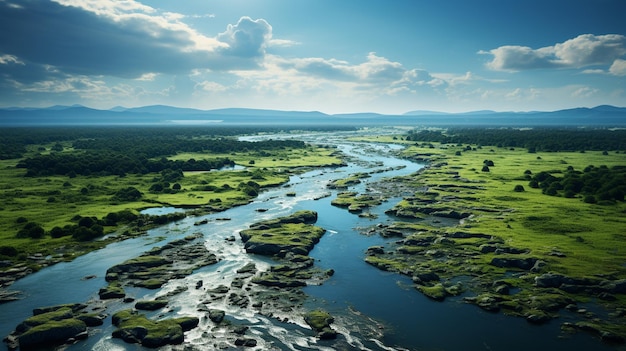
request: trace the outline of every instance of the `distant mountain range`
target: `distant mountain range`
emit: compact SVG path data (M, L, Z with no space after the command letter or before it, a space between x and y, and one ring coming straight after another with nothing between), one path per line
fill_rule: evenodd
M65 106L56 105L45 108L22 108L16 107L0 109L0 126L74 125L265 125L330 125L379 126L383 125L470 126L602 126L626 127L626 108L604 105L591 108L578 108L553 111L511 112L499 112L487 110L458 113L450 113L431 111L411 111L401 115L388 115L373 113L361 113L329 115L318 111L288 111L236 108L205 110L158 105L130 108L118 106L108 110L93 109L80 105Z

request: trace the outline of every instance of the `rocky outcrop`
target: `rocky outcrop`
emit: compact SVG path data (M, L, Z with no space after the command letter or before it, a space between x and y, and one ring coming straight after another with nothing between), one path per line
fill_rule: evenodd
M199 319L195 317L185 317L155 321L149 320L145 316L131 310L123 310L113 315L112 320L114 326L119 327L111 334L115 338L119 338L128 343L138 343L145 347L154 348L170 345L181 344L184 340L184 332L195 328L199 323Z
M522 258L500 257L496 257L491 260L490 264L497 267L504 268L515 268L523 270L531 270L535 265L538 259L534 258Z
M120 282L138 287L153 289L160 288L163 284L172 279L182 278L192 273L192 271L201 267L217 263L217 257L207 250L203 242L191 243L197 237L191 237L171 242L161 247L155 248L139 256L107 269L106 280L110 282ZM100 293L101 299L123 297L122 292L111 288L111 284Z
M324 229L311 225L317 221L317 213L313 211L299 211L290 216L280 218L261 222L251 225L249 229L240 232L240 237L244 243L244 247L248 253L252 253L269 256L277 255L282 256L288 253L307 255L308 253L325 233Z
M88 310L86 305L82 304L67 304L38 308L34 309L32 317L28 318L17 325L15 329L5 340L10 351L19 348L23 350L37 349L43 346L48 347L65 343L69 340L75 340L87 337L87 328L103 324L103 320L107 317L103 314Z
M328 312L319 310L315 310L309 312L305 314L304 319L307 324L316 332L318 337L323 340L334 339L336 338L338 333L329 326L334 322L334 319Z

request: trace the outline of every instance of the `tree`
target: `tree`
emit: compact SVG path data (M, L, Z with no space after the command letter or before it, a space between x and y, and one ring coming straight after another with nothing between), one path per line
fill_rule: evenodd
M28 222L19 232L18 230L17 237L20 238L30 238L37 239L41 238L45 235L45 231L42 226L34 222Z

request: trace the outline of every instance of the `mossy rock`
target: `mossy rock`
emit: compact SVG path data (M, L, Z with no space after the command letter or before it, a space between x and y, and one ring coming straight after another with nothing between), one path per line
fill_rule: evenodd
M443 301L449 295L447 290L442 283L437 283L432 286L420 285L416 285L416 289L429 298L438 301Z
M67 307L64 307L59 309L44 313L37 314L37 315L30 317L25 320L16 327L16 332L22 333L34 327L48 323L52 321L58 321L73 318L74 314L71 308Z
M156 300L145 300L137 301L135 305L135 309L141 310L154 311L164 307L168 304L168 300L158 299Z
M329 328L334 321L334 317L331 316L328 312L321 310L314 310L308 312L304 315L304 319L307 324L315 331L320 332L325 328Z
M148 320L145 315L139 314L130 310L122 310L113 315L112 319L113 323L118 329L113 332L112 337L119 338L129 343L139 343L143 346L153 348L161 347L167 345L181 344L184 340L184 332L194 328L199 324L199 319L194 317L186 317L156 321Z
M67 318L69 319L56 320L52 320L29 329L18 337L20 349L25 350L34 348L40 346L49 346L63 343L67 340L75 337L79 334L83 333L87 330L87 326L84 322L74 318Z
M166 282L165 280L157 278L152 278L150 279L137 281L134 285L138 287L142 287L148 289L153 289L151 290L157 289L163 286Z
M117 282L113 282L109 284L108 285L108 286L99 290L99 294L101 300L110 299L122 298L126 295L124 290L122 286Z

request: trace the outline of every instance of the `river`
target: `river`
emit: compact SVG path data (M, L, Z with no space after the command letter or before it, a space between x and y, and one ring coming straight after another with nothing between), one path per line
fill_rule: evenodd
M378 219L363 218L330 204L338 191L330 192L326 186L330 180L344 178L356 172L372 172L372 177L350 189L359 192L368 192L368 184L389 177L415 173L424 166L393 156L399 145L348 142L345 138L351 133L313 134L290 136L313 143L331 144L349 156L348 167L317 169L291 178L287 186L264 190L253 203L216 214L188 218L149 231L146 236L115 243L69 262L49 267L16 282L11 289L23 291L24 299L0 305L0 334L6 335L22 320L30 316L33 308L52 305L97 300L98 289L106 285L104 278L106 270L113 265L137 256L153 247L200 232L204 235L207 248L218 256L220 263L200 269L184 279L171 281L159 290L127 289L127 293L138 299L149 299L185 285L190 289L171 298L167 313L157 312L169 317L179 315L204 315L195 308L205 296L203 290L193 288L200 279L206 287L228 285L236 275L236 270L253 261L259 270L267 270L271 262L266 258L245 253L237 233L257 221L288 215L298 210L313 210L318 212L318 225L328 231L310 253L319 267L334 270L335 274L322 285L305 287L307 308L324 308L337 319L333 325L342 335L339 342L318 342L299 315L287 315L287 322L257 314L250 310L224 304L211 306L224 310L231 322L248 325L248 334L258 341L257 350L327 350L340 349L445 351L466 350L503 350L510 351L536 349L565 350L593 350L613 349L584 334L562 337L558 321L541 326L530 325L525 320L485 312L474 306L463 303L461 297L448 299L445 303L431 301L411 287L411 281L406 277L378 270L364 262L364 253L369 246L384 244L388 240L377 235L364 236L357 229L394 221L383 213L400 199L392 199L373 209ZM113 328L109 316L103 326L92 330L88 339L71 346L67 350L113 350L142 349L110 337ZM209 321L202 321L199 327L185 334L186 341L200 350L209 349L219 335L211 335ZM120 302L108 305L109 314L128 305ZM209 223L200 227L193 224L206 219ZM236 242L224 240L232 236L238 237ZM286 136L274 135L261 138L278 138ZM287 192L295 192L295 197L286 196ZM229 221L218 220L225 217L233 219ZM88 275L96 278L85 280ZM248 137L252 140L262 137Z

